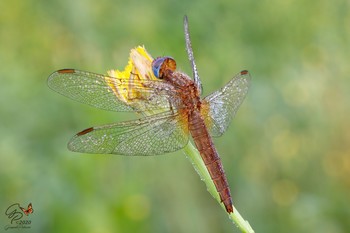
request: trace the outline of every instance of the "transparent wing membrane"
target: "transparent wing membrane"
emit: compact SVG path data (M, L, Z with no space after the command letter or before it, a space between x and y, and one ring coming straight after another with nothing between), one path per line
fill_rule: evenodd
M188 23L188 19L186 15L185 14L184 21L184 30L186 46L186 50L188 55L189 60L191 63L193 74L193 78L196 85L199 91L199 94L203 93L202 92L202 86L200 78L198 72L194 57L190 36Z
M153 80L120 79L99 74L89 72L70 69L56 71L48 77L48 84L50 88L61 94L79 102L87 104L101 109L113 111L137 111L161 109L170 109L170 102L173 108L177 105L175 95L176 97L176 88L165 82Z
M248 91L249 86L250 82L250 77L249 72L245 70L234 76L234 78L223 87L219 90L211 94L204 98L202 106L202 113L212 136L217 137L222 135L226 130L236 113L239 107L243 101Z
M169 111L169 112L162 113L143 118L138 120L123 122L86 129L73 137L68 144L68 148L73 151L88 153L113 154L126 155L158 155L178 150L184 147L188 142L188 120L187 115L175 113Z

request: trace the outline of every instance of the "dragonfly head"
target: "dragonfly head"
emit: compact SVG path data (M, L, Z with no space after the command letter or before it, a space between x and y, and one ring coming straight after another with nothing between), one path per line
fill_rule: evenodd
M175 71L176 69L176 64L175 60L171 57L159 57L155 59L154 59L152 63L152 70L154 74L157 78L162 79L164 74L166 70Z

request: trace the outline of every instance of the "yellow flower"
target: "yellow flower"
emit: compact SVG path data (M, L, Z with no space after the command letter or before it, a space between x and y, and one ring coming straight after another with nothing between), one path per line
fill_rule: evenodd
M145 93L137 90L142 90L143 87L140 81L154 80L158 79L154 75L152 69L152 64L153 58L146 50L143 46L139 46L131 50L129 60L127 65L123 71L115 70L111 70L107 71L109 76L115 78L111 83L111 80L106 80L108 84L112 89L114 93L118 99L135 108L135 109L139 109L138 102L132 100L137 100L141 96L145 97Z

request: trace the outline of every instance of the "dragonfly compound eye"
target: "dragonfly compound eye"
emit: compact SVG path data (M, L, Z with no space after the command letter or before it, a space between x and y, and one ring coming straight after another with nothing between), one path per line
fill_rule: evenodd
M176 69L176 64L175 60L171 57L159 57L155 59L154 59L152 63L152 70L155 76L158 78L162 79L164 75L166 70L175 71Z

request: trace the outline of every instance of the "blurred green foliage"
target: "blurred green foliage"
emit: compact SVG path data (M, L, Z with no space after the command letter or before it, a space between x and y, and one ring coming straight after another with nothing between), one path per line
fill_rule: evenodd
M46 80L50 73L60 68L75 68L104 74L109 69L121 69L127 64L129 49L143 44L153 56L169 55L175 58L181 70L191 73L185 50L182 21L184 14L188 14L193 45L198 67L206 94L220 88L242 69L249 69L252 75L252 85L248 95L227 133L215 142L222 159L232 192L234 204L256 232L348 232L350 228L350 125L349 120L350 80L350 9L348 1L289 1L266 0L256 1L144 1L54 1L15 0L0 2L0 117L0 225L2 229L9 221L3 213L9 205L18 202L24 206L33 202L32 227L24 232L238 232L223 211L209 194L183 153L153 157L129 157L106 155L88 155L73 153L66 149L66 143L73 134L90 126L128 119L130 114L106 112L85 106L56 94L47 87Z

